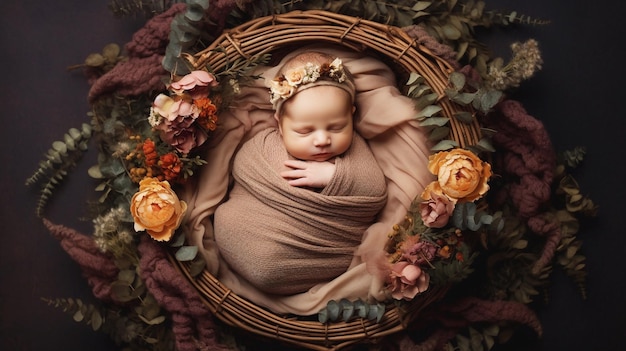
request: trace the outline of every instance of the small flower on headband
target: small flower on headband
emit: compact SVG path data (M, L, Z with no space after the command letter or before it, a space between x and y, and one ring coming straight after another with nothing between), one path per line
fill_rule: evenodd
M329 64L318 65L310 62L305 64L304 66L298 67L288 71L271 81L270 92L270 102L275 105L280 99L284 100L290 98L295 93L299 86L315 82L322 77L327 77L339 83L344 82L347 77L341 59L337 58Z

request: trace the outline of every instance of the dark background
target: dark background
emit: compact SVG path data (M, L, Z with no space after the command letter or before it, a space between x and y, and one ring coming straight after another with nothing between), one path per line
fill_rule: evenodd
M142 18L116 19L107 8L108 1L65 0L55 1L2 1L0 5L0 59L3 81L0 91L3 124L1 128L0 191L2 198L0 221L3 227L0 243L0 350L116 350L106 335L94 332L88 326L74 322L71 317L41 301L41 297L79 297L88 302L93 298L76 265L49 234L35 214L38 188L27 188L23 183L36 169L38 163L53 141L59 139L70 128L88 122L87 83L80 71L68 71L66 67L83 62L88 53L99 52L109 41L123 44L131 40L132 33L144 23ZM544 337L538 341L530 334L518 338L504 350L624 350L626 319L626 287L624 263L626 259L626 235L624 228L626 121L624 110L626 77L623 73L626 4L620 0L603 1L487 0L487 8L507 9L552 21L550 25L538 27L517 27L494 30L484 39L506 54L508 45L516 39L537 38L545 61L543 70L516 92L514 97L523 102L529 113L543 121L551 135L555 148L560 151L580 146L587 147L587 159L575 174L583 191L600 206L599 217L583 221L579 237L583 239L588 271L587 300L582 299L576 286L560 273L554 275L549 304L538 311L544 327ZM90 233L91 224L82 220L85 199L96 196L86 170L96 161L93 150L83 160L54 198L46 213L51 220Z

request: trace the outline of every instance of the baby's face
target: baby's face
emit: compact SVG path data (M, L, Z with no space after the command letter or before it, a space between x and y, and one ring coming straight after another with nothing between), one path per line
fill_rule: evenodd
M294 157L301 160L316 161L326 161L345 152L351 145L353 133L353 115L355 108L351 103L349 94L341 88L330 86L318 86L301 91L284 103L282 109L283 115L279 123L279 128L287 151Z

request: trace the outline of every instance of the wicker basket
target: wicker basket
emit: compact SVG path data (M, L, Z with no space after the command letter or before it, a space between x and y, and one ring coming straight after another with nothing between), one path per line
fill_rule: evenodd
M464 108L448 100L444 91L448 85L448 77L453 69L449 63L433 54L399 28L353 17L322 11L314 10L310 11L298 11L255 19L224 33L208 48L187 59L196 67L210 66L217 71L233 60L250 57L260 53L277 53L286 49L314 43L330 43L343 46L365 54L374 53L389 63L400 77L406 77L412 71L422 75L433 91L439 95L439 103L443 115L450 118L450 138L458 142L461 147L474 144L480 139L480 130L477 120L470 124L457 122L453 115ZM175 263L199 292L209 308L223 322L259 335L297 346L317 350L336 350L360 342L374 342L382 337L402 330L424 307L441 298L447 289L433 287L405 307L390 304L380 322L360 319L350 321L324 324L308 319L277 315L238 296L206 271L196 278L190 276L188 266L173 259Z

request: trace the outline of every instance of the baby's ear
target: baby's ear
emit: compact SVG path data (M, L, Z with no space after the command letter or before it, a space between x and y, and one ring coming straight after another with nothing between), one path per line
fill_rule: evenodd
M278 129L281 135L282 135L282 127L280 121L280 119L277 113L274 113L274 118L276 122Z

